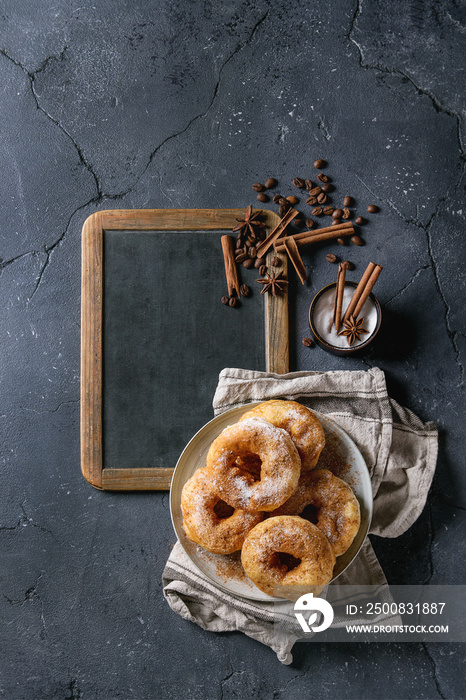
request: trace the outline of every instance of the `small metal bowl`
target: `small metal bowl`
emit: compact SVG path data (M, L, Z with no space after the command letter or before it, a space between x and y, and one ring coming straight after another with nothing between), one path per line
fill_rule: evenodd
M377 321L375 329L365 341L354 347L341 348L330 344L320 336L314 324L313 319L315 307L317 302L321 296L329 290L336 288L336 282L333 282L320 290L314 297L311 303L309 311L309 321L311 333L316 344L326 351L334 355L341 356L355 356L360 355L372 347L379 332L382 320L382 312L380 303L373 293L370 293L369 297L375 306L377 314ZM345 286L357 287L357 283L349 281L345 281Z

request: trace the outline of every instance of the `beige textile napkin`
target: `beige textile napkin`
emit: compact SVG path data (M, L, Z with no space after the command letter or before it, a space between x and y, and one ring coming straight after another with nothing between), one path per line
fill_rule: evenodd
M421 423L417 416L388 397L384 373L378 368L362 371L298 372L283 375L231 368L221 371L213 403L215 416L238 405L276 398L297 400L312 409L328 415L350 435L362 454L370 471L374 504L370 533L385 537L398 537L412 525L423 509L436 465L438 440L435 423ZM191 562L178 541L172 551L163 573L164 595L171 608L183 617L210 631L241 631L274 649L281 663L289 664L292 660L291 649L297 638L295 618L290 616L289 632L285 629L290 607L288 603L281 604L252 601L229 594L204 577ZM387 582L370 543L367 539L356 559L337 579L340 585L371 585L386 586ZM283 624L278 632L275 622L281 614Z

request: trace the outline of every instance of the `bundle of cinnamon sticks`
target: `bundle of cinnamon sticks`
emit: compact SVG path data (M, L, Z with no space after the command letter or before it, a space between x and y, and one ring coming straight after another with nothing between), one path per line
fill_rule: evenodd
M383 268L381 265L370 262L369 263L355 290L342 319L342 311L343 297L345 285L346 269L344 265L340 262L336 286L333 320L337 333L339 332L342 324L346 323L350 318L357 319L377 280Z

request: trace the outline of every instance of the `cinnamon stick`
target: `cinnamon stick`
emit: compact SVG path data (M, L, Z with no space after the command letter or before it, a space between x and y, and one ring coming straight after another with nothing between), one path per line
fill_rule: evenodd
M288 211L272 231L260 245L257 249L257 257L262 258L269 249L282 234L290 222L297 216L298 212L297 210L292 208L288 210Z
M287 253L303 285L308 281L306 270L300 254L296 243L293 237L288 237L284 244Z
M228 294L231 298L236 291L237 296L240 297L240 286L234 251L235 249L235 245L234 238L229 235L223 235L221 238L222 249L224 260Z
M353 313L354 319L358 317L365 302L369 296L383 268L379 265L376 265L372 272L366 285L354 309Z
M284 242L290 238L293 238L299 247L312 243L316 243L327 240L354 235L354 229L351 222L344 222L344 223L328 227L321 228L314 231L308 231L284 237L277 241L274 245L276 252L283 252L285 249Z
M346 269L341 262L339 264L337 281L336 285L333 323L335 326L337 333L340 329L341 325L341 319L343 299L345 284L346 273Z
M344 315L343 322L345 322L352 316L357 317L364 303L367 299L382 269L382 267L370 261L358 285L357 286Z

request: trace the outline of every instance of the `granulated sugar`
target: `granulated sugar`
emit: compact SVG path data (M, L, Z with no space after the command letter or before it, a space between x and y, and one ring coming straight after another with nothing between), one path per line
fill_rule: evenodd
M347 337L342 335L338 335L334 325L332 324L333 319L335 296L335 289L332 288L322 294L317 301L314 307L312 320L315 328L321 339L328 344L338 348L349 348ZM374 332L377 326L378 317L377 310L372 300L368 298L359 314L358 318L364 318L363 326L369 333L363 334L359 340L355 340L351 347L357 347L368 340ZM345 285L342 309L342 316L344 316L345 311L352 297L355 288L349 285Z

